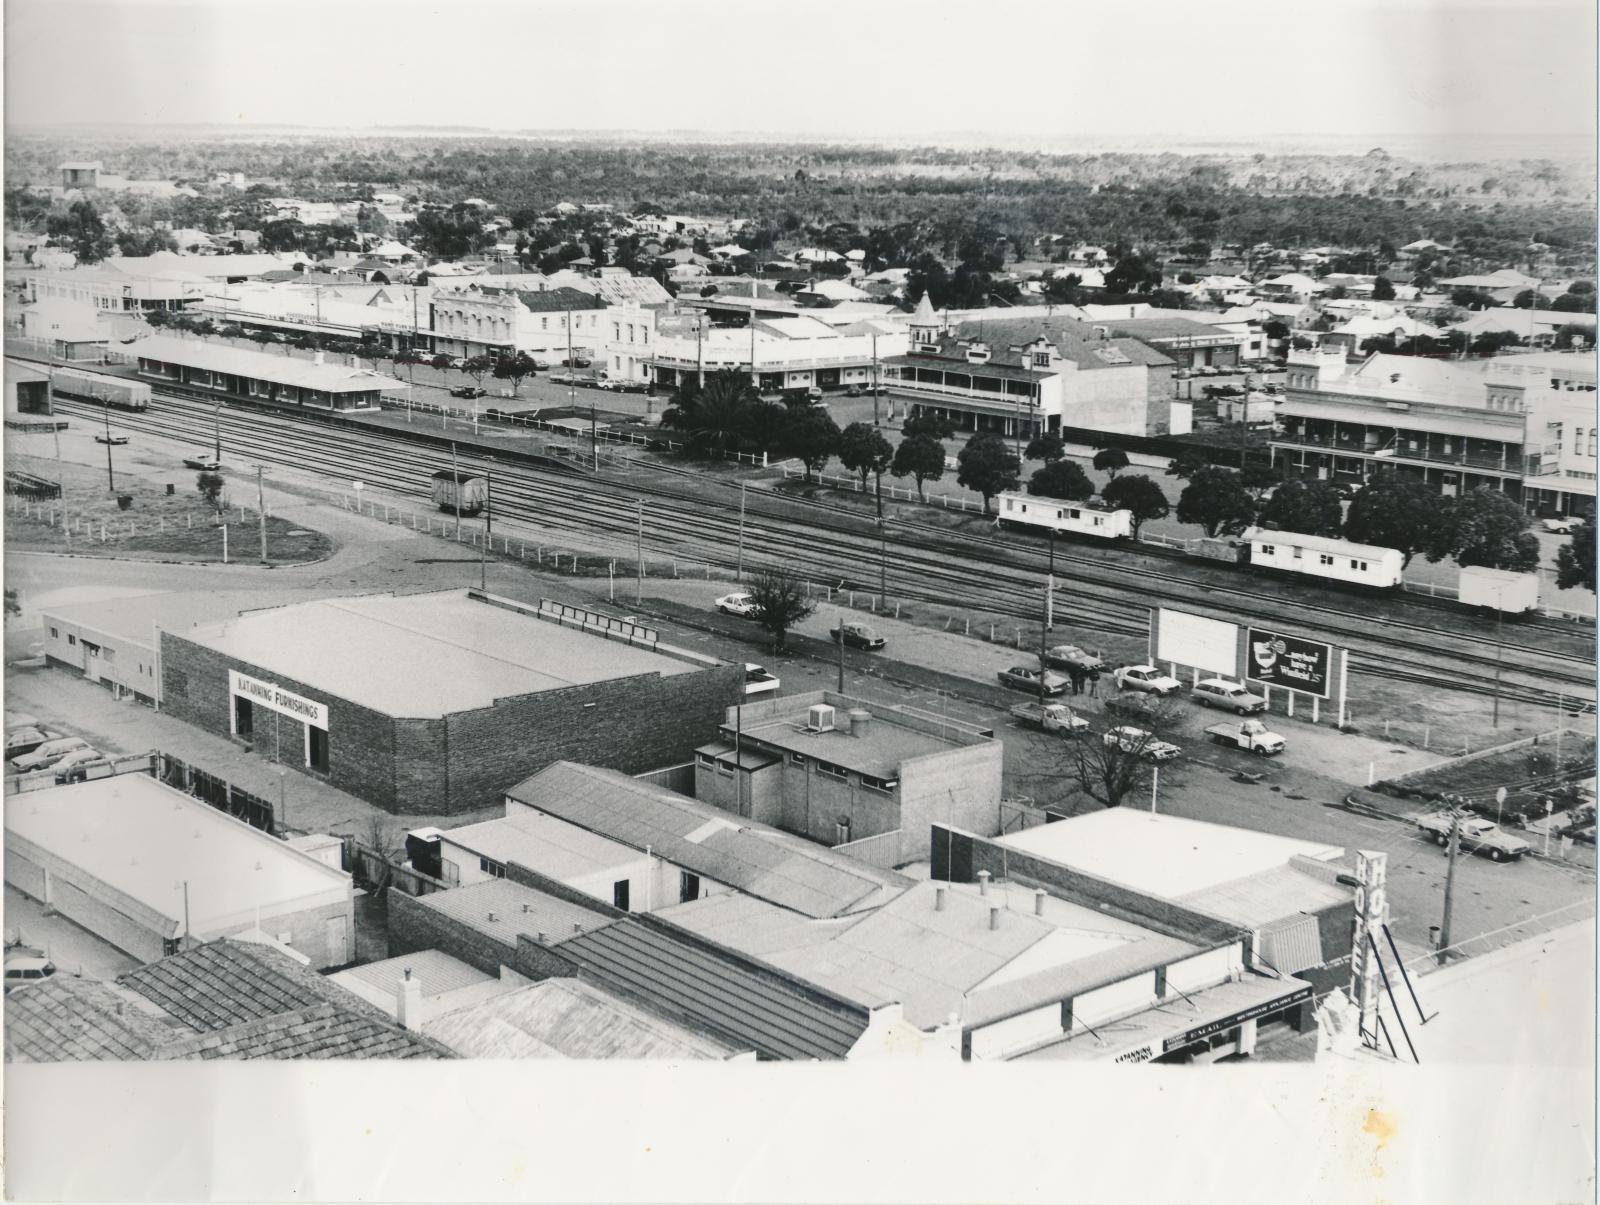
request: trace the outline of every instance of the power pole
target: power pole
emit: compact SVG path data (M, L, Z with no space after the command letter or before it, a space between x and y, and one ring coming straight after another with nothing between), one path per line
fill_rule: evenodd
M871 337L872 349L872 379L874 422L875 427L879 424L879 411L880 407L878 389L878 368L877 345L877 334L873 333Z
M67 546L70 551L72 544L71 524L67 506L67 495L64 476L64 465L62 460L59 436L59 424L55 421L54 406L53 376L54 343L52 339L49 351L49 358L47 368L47 410L52 420L52 428L55 455L58 471L58 493L62 510L62 524Z
M1048 541L1049 557L1046 588L1046 599L1045 624L1046 630L1053 630L1054 552L1054 543L1055 531L1053 527L1048 529Z
M1502 662L1503 588L1497 591L1496 632L1496 653L1492 721L1492 726L1498 729L1501 694Z
M268 564L268 538L264 498L264 467L258 464L257 469L258 499L258 517L260 548L260 559L262 564Z
M492 539L492 467L486 469L485 518L485 534L480 555L480 591L487 593L486 569L487 565L487 551Z
M887 610L887 520L880 516L878 522L880 534L880 595L879 602L880 610Z
M737 555L736 580L742 583L744 552L745 513L746 497L746 482L741 482L740 504Z
M841 611L838 621L839 634L836 642L838 646L837 689L841 695L845 688L845 648L844 637L845 617Z
M642 497L638 502L638 511L636 541L637 571L636 605L642 605L642 588L644 573L644 561L642 544L644 523L644 507Z
M458 463L456 445L452 440L451 447L452 474L454 482L454 501L455 525L454 538L459 542L461 530L461 509L462 505L461 488L461 480Z
M1451 944L1451 933L1453 902L1453 892L1456 863L1459 852L1461 809L1462 800L1460 796L1450 796L1448 800L1451 822L1447 850L1447 875L1444 894L1443 912L1437 956L1441 966L1448 961L1448 951Z
M116 489L114 478L111 436L111 429L109 423L109 402L106 402L104 408L104 420L108 478L108 490L114 494Z
M222 444L220 430L220 413L222 406L222 402L218 401L215 406L214 411L215 433L215 460L220 464L222 456Z

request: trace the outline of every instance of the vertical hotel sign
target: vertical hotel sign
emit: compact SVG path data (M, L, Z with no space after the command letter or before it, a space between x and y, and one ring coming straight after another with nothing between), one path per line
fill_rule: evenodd
M1357 1008L1360 1022L1360 1032L1364 1040L1376 1043L1381 972L1378 962L1376 939L1386 921L1386 853L1358 850L1356 865L1355 917L1351 963L1350 998Z
M324 703L308 699L271 683L262 681L230 669L229 674L230 694L245 698L253 703L326 731L328 727L327 707Z

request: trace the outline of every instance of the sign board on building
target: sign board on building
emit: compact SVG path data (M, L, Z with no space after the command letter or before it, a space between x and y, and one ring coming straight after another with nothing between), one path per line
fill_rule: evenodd
M1238 625L1180 611L1161 608L1155 614L1154 660L1198 669L1232 677L1238 674Z
M1350 999L1357 1008L1362 1036L1375 1041L1378 1027L1379 994L1382 987L1376 942L1386 922L1386 853L1358 850L1356 868L1355 916L1351 962Z
M329 726L327 707L324 703L309 699L270 683L259 680L234 670L229 670L230 695L246 698L255 704L324 730Z
M1325 699L1331 696L1334 685L1334 658L1332 645L1285 635L1269 630L1252 627L1247 629L1245 671L1248 679L1266 684L1279 686Z

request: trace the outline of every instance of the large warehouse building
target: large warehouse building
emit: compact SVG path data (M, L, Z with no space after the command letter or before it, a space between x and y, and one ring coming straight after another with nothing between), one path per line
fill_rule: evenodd
M354 959L354 893L350 875L146 775L132 773L14 795L5 801L5 882L134 957L152 962L192 944L258 930L303 955L315 969L343 965Z
M161 702L166 711L209 731L241 741L397 814L453 814L494 806L511 786L555 761L583 759L631 773L691 759L695 746L743 692L744 667L659 643L655 631L557 603L527 605L470 589L400 596L384 595L334 599L246 613L224 622L160 635Z

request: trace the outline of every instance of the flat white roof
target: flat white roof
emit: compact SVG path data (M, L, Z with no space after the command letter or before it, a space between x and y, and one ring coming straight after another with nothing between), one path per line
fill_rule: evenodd
M144 774L126 774L11 796L5 801L4 826L8 839L22 838L179 926L185 915L184 884L188 890L188 917L197 936L226 921L250 918L257 906L266 917L335 900L351 891L350 876Z
M1200 890L1286 866L1295 854L1328 863L1343 857L1343 847L1166 815L1154 815L1135 808L1110 808L997 838L999 844L1038 855L1082 872L1164 899L1174 900Z
M401 595L378 595L326 600L249 613L184 633L186 639L311 688L399 718L433 718L492 705L497 699L644 674L674 675L695 669L689 663L469 598L466 590Z
M441 840L503 863L513 862L566 883L580 877L612 871L644 860L644 853L555 817L518 806L505 816L442 832Z

